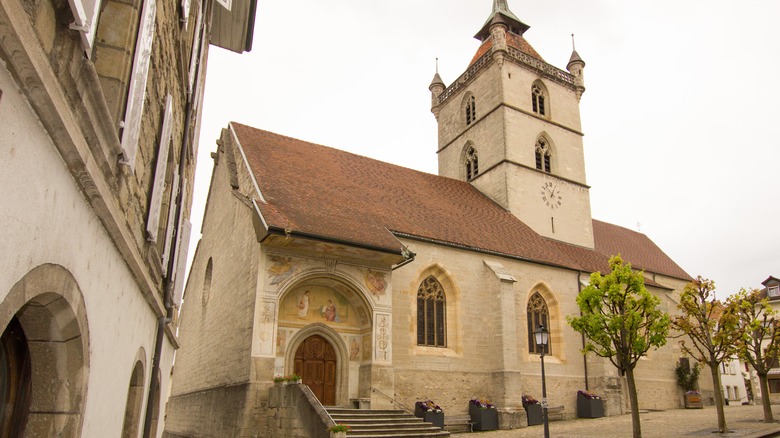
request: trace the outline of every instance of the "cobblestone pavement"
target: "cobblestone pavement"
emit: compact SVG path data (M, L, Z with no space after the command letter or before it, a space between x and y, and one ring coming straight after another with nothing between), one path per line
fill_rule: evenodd
M706 437L726 436L732 438L754 438L772 436L780 436L780 422L766 424L762 421L763 411L761 405L749 406L726 406L725 411L727 426L733 432L726 434L717 434L717 410L712 406L701 409L682 409L663 411L644 412L640 414L642 434L643 438ZM631 417L628 413L623 415L593 419L578 419L562 421L549 422L550 436L555 438L632 437ZM543 425L537 425L520 429L484 432L479 432L481 438L518 438L543 437ZM780 419L780 406L773 406L773 413L776 420ZM466 438L464 434L456 434L452 436Z

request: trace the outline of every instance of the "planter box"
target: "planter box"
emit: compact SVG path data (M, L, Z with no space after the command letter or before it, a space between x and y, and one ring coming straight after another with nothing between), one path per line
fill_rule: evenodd
M685 408L690 409L703 409L703 402L700 394L685 394Z
M527 425L529 426L543 424L543 415L542 408L541 404L530 404L524 406L527 416Z
M590 399L579 393L578 392L577 401L577 414L578 418L598 418L604 416L604 407L603 400L599 399Z
M497 409L493 408L488 409L484 409L469 403L469 412L472 423L474 421L473 430L478 431L482 431L497 430L498 426L498 416Z
M431 423L437 427L444 428L444 412L440 412L424 411L420 407L416 405L415 408L415 416L423 419L423 421Z

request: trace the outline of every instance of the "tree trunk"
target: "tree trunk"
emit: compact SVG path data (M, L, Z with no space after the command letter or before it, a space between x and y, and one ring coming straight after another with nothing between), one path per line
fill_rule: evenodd
M761 392L763 409L764 413L764 423L774 422L773 416L771 408L771 403L768 385L767 374L766 373L762 374L758 374L759 380L759 384Z
M625 370L628 389L628 393L630 402L631 414L633 430L633 438L641 438L641 428L636 387L633 373L633 369L629 369Z
M710 360L709 365L712 377L717 415L718 429L720 433L728 433L724 409L724 402L719 370L719 364L714 360Z

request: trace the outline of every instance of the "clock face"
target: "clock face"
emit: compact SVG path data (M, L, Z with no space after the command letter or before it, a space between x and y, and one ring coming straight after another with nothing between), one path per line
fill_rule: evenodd
M562 196L559 184L555 183L551 181L548 181L542 184L541 191L541 196L542 200L549 208L554 209L559 208L562 203Z

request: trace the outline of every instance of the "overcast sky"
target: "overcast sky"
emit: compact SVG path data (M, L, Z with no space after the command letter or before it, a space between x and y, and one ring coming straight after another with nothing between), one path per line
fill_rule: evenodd
M745 287L758 287L770 274L780 278L780 225L780 32L775 27L780 14L780 0L685 0L509 0L509 8L531 28L523 35L547 62L564 70L571 53L571 33L575 34L576 48L585 63L586 91L580 103L592 217L643 232L691 275L715 279L719 298ZM233 121L431 173L437 173L437 124L431 112L429 87L438 57L440 75L448 86L463 72L480 44L473 38L491 12L492 0L259 0L252 52L239 55L211 46L193 208L192 258L197 243L213 162L210 156L221 128Z

